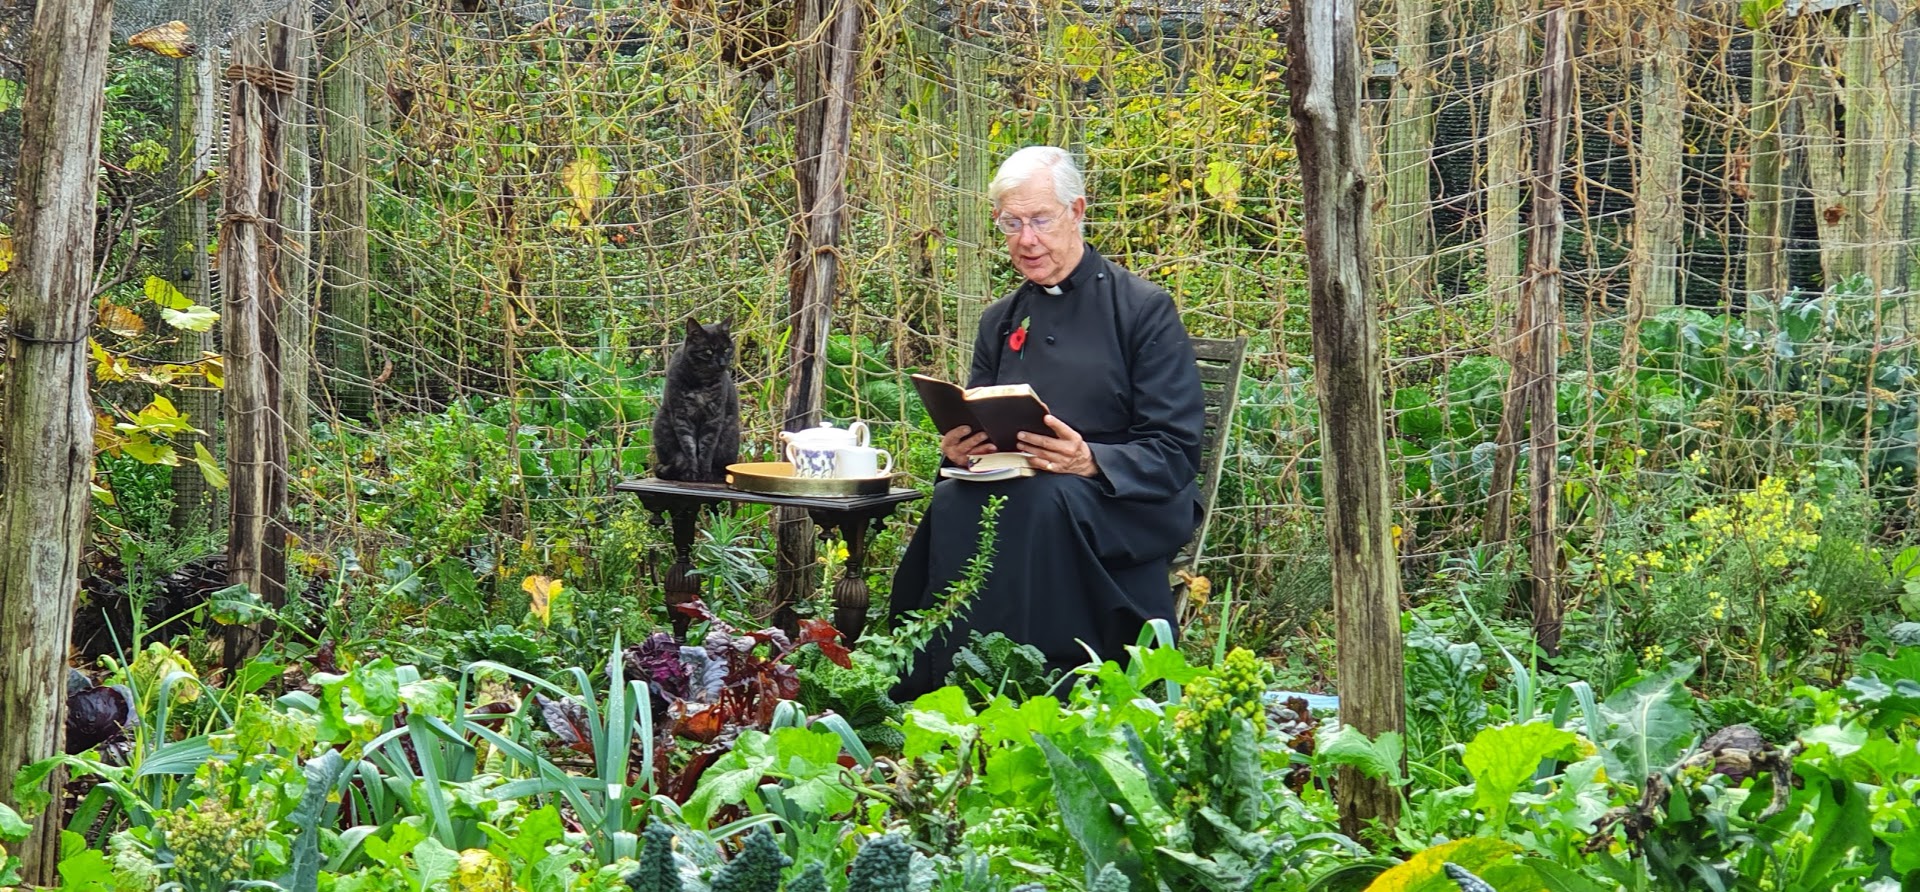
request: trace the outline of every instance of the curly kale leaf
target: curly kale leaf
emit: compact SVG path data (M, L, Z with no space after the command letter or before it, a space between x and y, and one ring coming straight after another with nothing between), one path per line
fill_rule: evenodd
M793 862L781 851L771 832L763 824L749 834L740 853L716 872L710 885L711 892L779 892L782 870Z
M673 851L674 832L662 823L656 821L646 828L638 866L625 879L632 892L682 892L683 887Z
M862 847L850 868L847 892L906 892L911 887L913 850L907 843L894 834L887 834L871 840Z
M800 874L787 884L784 892L827 892L828 888L826 877L822 866L816 862L807 865Z
M976 630L971 632L968 642L954 656L952 669L944 682L988 699L998 692L1020 700L1043 693L1054 681L1047 671L1044 653L1031 645L1017 643L998 631L982 635Z

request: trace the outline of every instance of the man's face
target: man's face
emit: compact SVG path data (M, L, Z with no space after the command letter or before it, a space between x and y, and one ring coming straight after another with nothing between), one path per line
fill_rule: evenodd
M1056 197L1050 175L1037 175L1003 195L996 221L1020 220L1022 224L1015 233L1006 236L1010 257L1017 270L1030 281L1047 286L1056 285L1067 277L1079 263L1084 247L1079 225L1084 214L1085 198L1076 199L1072 206L1063 206ZM1044 233L1030 223L1036 219L1051 222Z

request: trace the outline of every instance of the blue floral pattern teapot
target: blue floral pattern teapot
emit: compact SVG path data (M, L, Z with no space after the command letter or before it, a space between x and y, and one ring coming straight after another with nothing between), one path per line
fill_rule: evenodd
M866 447L869 441L868 429L864 422L856 421L842 430L825 421L817 427L795 431L784 431L779 434L787 460L793 464L795 476L807 478L830 478L835 476L835 461L839 450L844 447Z

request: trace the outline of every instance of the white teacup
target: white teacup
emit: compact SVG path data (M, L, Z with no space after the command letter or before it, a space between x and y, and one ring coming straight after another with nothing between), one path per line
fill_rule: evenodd
M864 446L841 446L835 452L833 476L839 478L872 478L892 474L892 456L887 450Z

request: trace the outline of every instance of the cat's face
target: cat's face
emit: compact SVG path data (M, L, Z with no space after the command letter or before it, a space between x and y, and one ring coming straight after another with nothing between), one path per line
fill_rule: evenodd
M685 348L690 359L704 366L715 367L729 366L733 357L734 345L730 332L730 323L725 321L705 326L690 318L688 325Z

